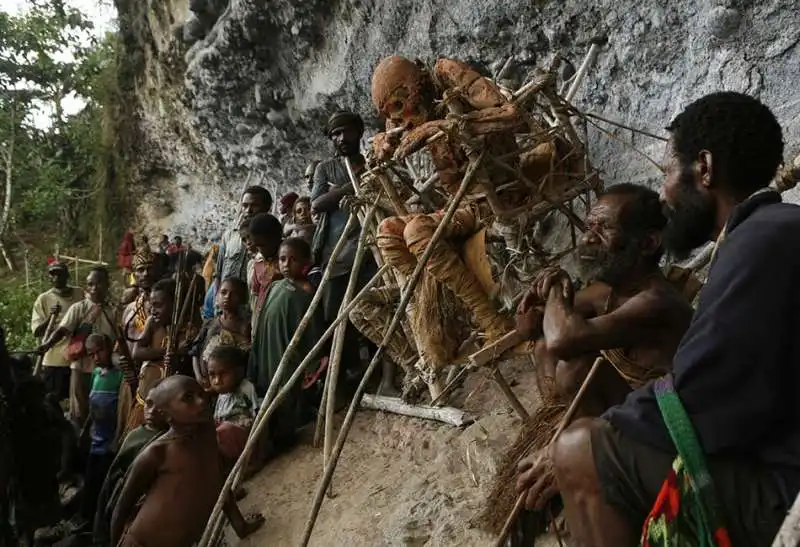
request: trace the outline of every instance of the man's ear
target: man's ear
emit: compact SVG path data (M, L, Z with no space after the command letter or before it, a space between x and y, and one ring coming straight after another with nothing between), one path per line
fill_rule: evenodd
M707 150L701 150L696 161L696 166L699 177L700 184L707 189L711 188L713 179L713 162L712 153Z
M642 242L642 246L641 250L645 255L649 256L657 254L663 248L663 234L659 231L652 231L646 235Z

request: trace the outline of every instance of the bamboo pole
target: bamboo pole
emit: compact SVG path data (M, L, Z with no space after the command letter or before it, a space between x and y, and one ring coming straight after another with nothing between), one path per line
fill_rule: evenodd
M569 424L577 411L578 407L594 377L595 377L604 358L599 356L594 362L579 390L573 399L556 431L547 446L551 446ZM522 510L524 506L527 495L527 490L519 495L513 508L506 520L500 535L495 543L495 547L503 547L513 525Z
M350 231L354 226L356 219L354 215L349 215L348 220L337 243L332 251L328 266L324 271L323 276L311 302L300 322L282 357L257 414L254 424L242 454L234 465L225 482L200 541L198 547L209 547L212 538L220 522L221 511L234 482L238 482L239 474L249 459L259 437L266 424L266 420L262 420L270 404L274 400L282 379L289 365L289 361L300 342L302 336L309 324L322 298L323 291L330 278L331 272L331 266L335 261L343 248Z
M55 258L58 260L63 259L74 262L78 263L82 263L101 266L108 266L108 263L100 261L79 258L62 254L59 255L57 251Z
M257 416L240 460L248 458L255 445L255 440L260 434L270 418L278 407L288 395L314 357L332 335L340 322L344 320L355 305L364 298L367 293L379 282L383 274L388 270L389 266L383 266L348 305L347 309L342 312L327 329L316 344L309 352L283 387L277 394L264 413ZM221 523L221 505L219 510L215 509L210 518L208 526L212 527L212 535ZM230 483L226 481L226 485L238 486L238 477L233 477L237 469L235 465L229 476ZM205 545L213 545L212 542ZM261 403L263 408L265 403ZM206 531L210 530L207 526Z
M327 393L324 443L323 441L324 465L326 467L331 452L333 437L333 418L336 406L336 391L348 320L344 319L337 328L334 345L330 360L326 377ZM360 270L366 248L366 238L367 230L363 227L369 224L375 216L378 200L377 198L366 215L362 224L362 232L359 237L353 268L340 306L339 315L345 309L355 293ZM328 495L333 496L332 486ZM345 160L349 163L349 158Z
M406 314L405 310L428 260L437 246L465 194L470 187L475 176L486 155L485 149L477 159L471 162L459 188L452 200L443 218L437 227L429 243L404 287L400 302L379 346L368 367L364 374L350 405L333 451L330 463L326 468L316 492L311 511L306 525L301 543L303 547L307 546L323 500L324 494L331 479L354 418L355 410L365 390L367 382L383 355L387 344L400 322L401 318Z

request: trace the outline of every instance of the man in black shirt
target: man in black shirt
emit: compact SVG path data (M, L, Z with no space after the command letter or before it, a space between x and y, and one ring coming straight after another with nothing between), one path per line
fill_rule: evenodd
M689 105L669 126L664 195L670 220L664 235L665 246L680 254L711 240L717 240L716 253L694 317L674 357L672 373L658 382L660 399L663 385L674 391L685 410L705 458L723 522L733 545L769 545L800 488L800 367L800 290L796 289L800 271L800 207L782 203L779 194L767 188L782 161L783 147L781 128L768 108L755 99L736 93L713 93ZM630 394L623 404L612 408L601 418L578 420L559 437L551 453L570 531L577 545L620 547L638 544L642 526L681 446L681 435L665 425L669 412L662 415L652 382Z

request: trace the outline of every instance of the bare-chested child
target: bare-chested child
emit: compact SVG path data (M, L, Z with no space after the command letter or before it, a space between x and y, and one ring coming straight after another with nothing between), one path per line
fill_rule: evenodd
M127 477L112 518L112 544L124 547L190 547L200 539L221 490L225 477L217 442L212 410L205 391L195 379L187 376L175 375L164 379L150 392L155 404L164 411L171 428L161 437L153 442L137 456ZM245 520L231 496L225 504L224 510L238 536L244 538L260 527L265 522L261 515ZM141 507L136 511L137 502L143 497Z

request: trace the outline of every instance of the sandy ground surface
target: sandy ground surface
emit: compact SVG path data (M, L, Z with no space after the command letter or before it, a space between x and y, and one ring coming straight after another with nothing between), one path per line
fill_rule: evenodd
M310 542L311 546L335 546L344 545L425 547L442 546L487 546L493 544L493 537L470 523L482 509L499 461L505 449L515 440L521 422L494 385L480 372L471 375L456 396L455 405L463 408L477 419L473 424L461 429L435 422L361 409L356 417L333 479L335 497L325 499ZM247 540L239 541L226 534L230 546L299 546L322 467L322 451L311 447L310 432L300 447L275 461L246 484L249 495L239 503L244 513L259 511L266 517L266 526ZM525 407L531 412L538 402L533 372L527 358L502 363L501 368ZM536 545L552 545L545 538Z

